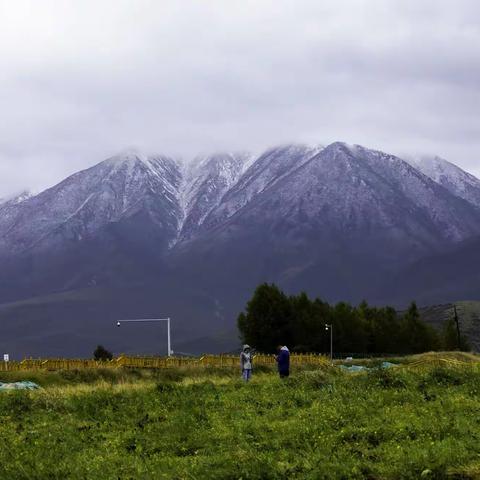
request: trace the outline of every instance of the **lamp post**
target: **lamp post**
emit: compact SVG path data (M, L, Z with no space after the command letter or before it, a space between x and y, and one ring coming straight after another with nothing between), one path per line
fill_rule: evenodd
M122 323L126 323L147 322L167 322L167 354L169 357L173 354L173 350L171 350L171 338L170 321L170 317L166 317L168 318L146 319L126 319L118 320L117 322L117 326L120 327Z
M332 365L333 365L333 325L331 324L325 324L325 329L326 331L330 331L330 357Z

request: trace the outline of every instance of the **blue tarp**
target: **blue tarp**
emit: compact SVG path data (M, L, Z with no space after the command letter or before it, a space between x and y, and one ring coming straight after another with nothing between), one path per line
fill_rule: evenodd
M11 390L23 389L30 390L39 389L40 387L36 383L29 381L19 381L21 382L8 383L4 383L0 382L0 391Z
M396 364L386 361L387 362L383 362L381 366L383 367L381 368L389 368L397 366Z
M351 372L356 372L361 371L368 370L368 368L364 366L356 365L350 365L348 366L344 365L340 365L340 369L341 368L344 370Z
M357 365L340 365L340 369L341 368L346 371L351 372L356 372L370 370L372 369L372 367L368 367ZM382 363L379 368L390 368L395 366L397 365L390 362L382 362Z

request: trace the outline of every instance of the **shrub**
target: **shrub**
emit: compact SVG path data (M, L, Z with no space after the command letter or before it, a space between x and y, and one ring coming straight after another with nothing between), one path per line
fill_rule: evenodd
M302 382L306 386L313 388L320 388L324 387L329 384L329 377L326 372L319 370L315 371L307 371L303 372L298 376L301 384Z
M21 417L25 414L31 411L33 403L30 393L27 391L14 390L9 392L2 392L0 404L0 408L2 412L8 413L15 417Z
M451 368L440 367L436 367L427 374L426 381L430 383L449 386L447 385L455 386L463 384L465 381L465 375L462 371Z
M374 368L368 372L368 378L370 382L374 385L383 388L393 388L398 389L406 387L406 382L394 372L390 369L383 368Z
M112 352L109 351L105 349L102 345L98 345L94 351L93 354L95 360L100 361L105 361L112 360L113 356Z
M175 384L172 382L166 381L162 381L164 382L158 382L156 385L156 391L160 393L169 393L173 392L177 388Z

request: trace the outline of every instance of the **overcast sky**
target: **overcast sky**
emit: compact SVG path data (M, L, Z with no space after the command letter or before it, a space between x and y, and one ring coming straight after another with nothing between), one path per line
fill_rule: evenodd
M338 140L359 144L397 154L437 154L480 176L480 1L402 0L261 0L57 1L0 0L0 196L25 187L39 189L130 146L153 152L190 156L198 152L246 149L258 150L290 141L325 144Z

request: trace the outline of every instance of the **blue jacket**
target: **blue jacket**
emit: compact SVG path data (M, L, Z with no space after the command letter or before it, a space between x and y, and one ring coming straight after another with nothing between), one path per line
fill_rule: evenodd
M283 346L280 350L280 351L276 358L278 364L278 368L279 372L287 372L289 371L290 361L290 353L287 347Z

